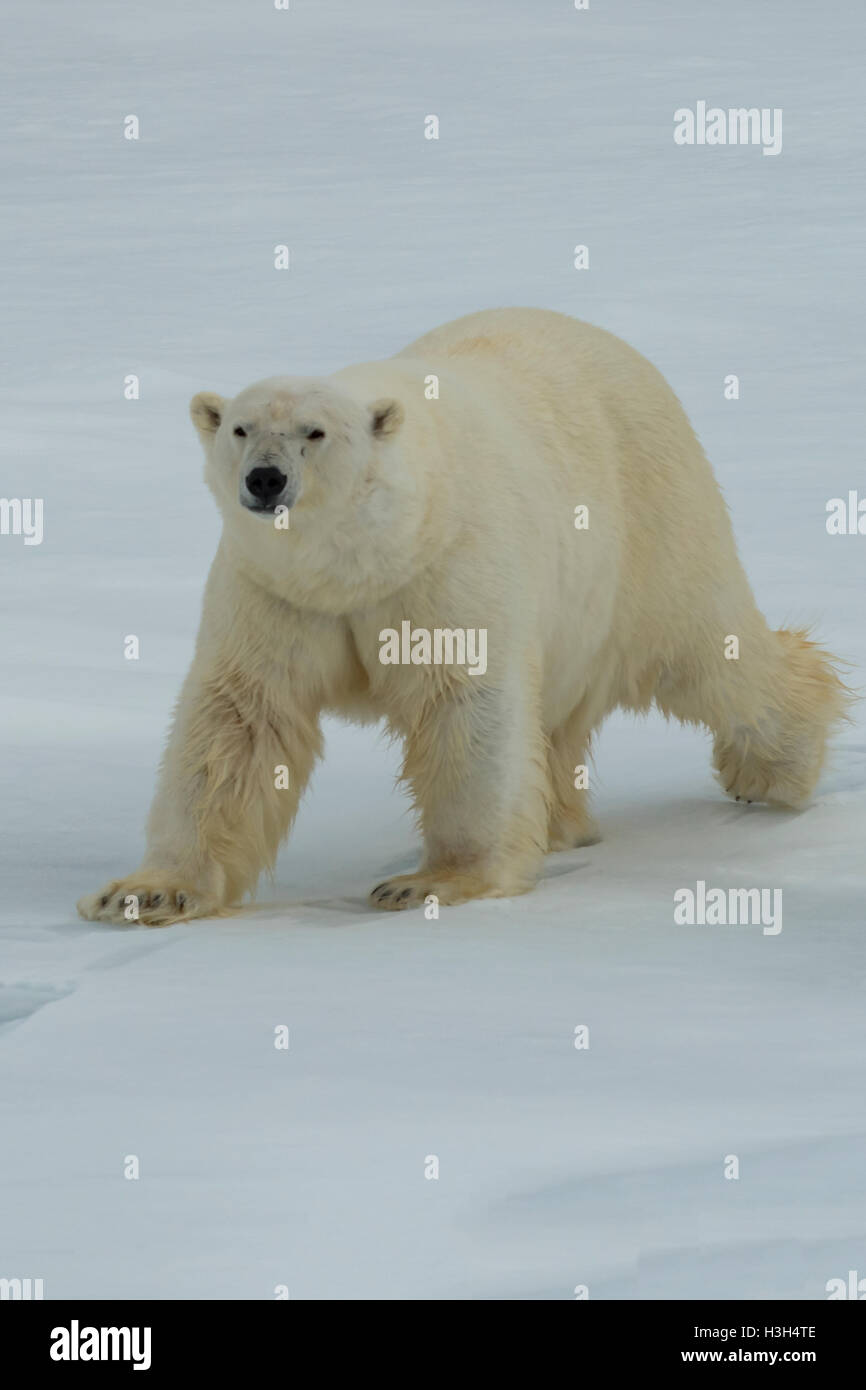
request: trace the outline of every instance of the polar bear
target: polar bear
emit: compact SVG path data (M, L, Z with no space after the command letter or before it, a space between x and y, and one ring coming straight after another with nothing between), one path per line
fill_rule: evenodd
M547 851L590 845L598 838L582 777L592 733L613 708L660 710L713 732L715 766L724 789L735 799L801 805L819 778L828 733L844 713L847 695L828 656L798 631L768 629L738 559L726 506L701 447L672 389L644 357L603 330L554 312L515 308L478 312L433 330L390 359L347 368L326 379L279 377L257 383L230 400L205 392L190 403L224 528L206 588L196 651L178 703L153 805L143 866L78 904L85 919L158 925L230 912L273 864L321 749L320 717L325 711L357 721L383 721L405 744L404 774L419 812L425 848L422 867L374 887L372 906L392 910L524 893L534 885ZM464 651L475 633L473 663Z

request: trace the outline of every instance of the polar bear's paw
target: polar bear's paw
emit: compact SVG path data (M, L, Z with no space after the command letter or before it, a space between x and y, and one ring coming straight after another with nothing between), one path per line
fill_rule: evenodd
M454 906L476 898L512 896L527 891L533 886L531 882L519 885L492 882L488 877L466 869L453 871L432 869L396 877L385 881L373 889L369 896L370 905L380 910L398 911L422 906L433 896L441 906Z
M124 879L110 882L99 893L83 897L77 904L79 915L86 920L129 925L160 927L195 918L220 915L219 905L191 887L180 883L177 876L143 870Z
M588 816L568 816L563 814L557 817L551 824L549 831L549 841L548 848L550 852L566 851L595 845L601 841L601 833L593 819Z
M717 779L728 796L737 801L746 803L757 802L775 802L794 806L801 798L803 793L788 785L791 781L783 763L760 758L745 741L742 746L736 743L723 744L717 743L714 760Z

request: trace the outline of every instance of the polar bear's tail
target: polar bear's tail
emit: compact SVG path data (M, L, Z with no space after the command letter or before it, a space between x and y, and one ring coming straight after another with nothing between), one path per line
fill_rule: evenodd
M737 682L736 709L728 709L712 722L715 731L714 762L721 783L728 794L740 800L768 802L795 807L806 801L818 781L825 759L828 738L838 724L846 719L854 696L838 677L839 663L803 631L782 629L765 633L769 643L761 661L736 663L746 680Z

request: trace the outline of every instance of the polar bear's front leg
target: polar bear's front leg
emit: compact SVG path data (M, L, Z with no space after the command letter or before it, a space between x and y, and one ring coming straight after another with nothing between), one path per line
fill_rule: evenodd
M441 905L454 905L474 898L513 896L529 891L536 882L546 849L550 797L545 742L534 699L523 681L503 687L467 688L425 709L408 737L403 775L410 783L419 814L427 852L420 871L388 880L373 889L369 900L374 907L395 910L419 906L432 894Z
M261 871L273 864L280 841L289 828L321 745L317 715L254 681L241 670L216 666L202 673L194 669L187 678L163 764L149 820L147 850L140 869L123 879L115 880L78 903L79 914L89 920L158 926L192 918L221 915L254 886Z

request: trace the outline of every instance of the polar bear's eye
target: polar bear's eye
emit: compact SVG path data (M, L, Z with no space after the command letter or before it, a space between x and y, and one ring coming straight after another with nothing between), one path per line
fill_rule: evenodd
M322 430L317 428L312 430L307 434L307 438L311 440L319 439L324 437L326 433Z
M233 431L234 435L238 437L246 437L247 431L240 426L236 426Z

